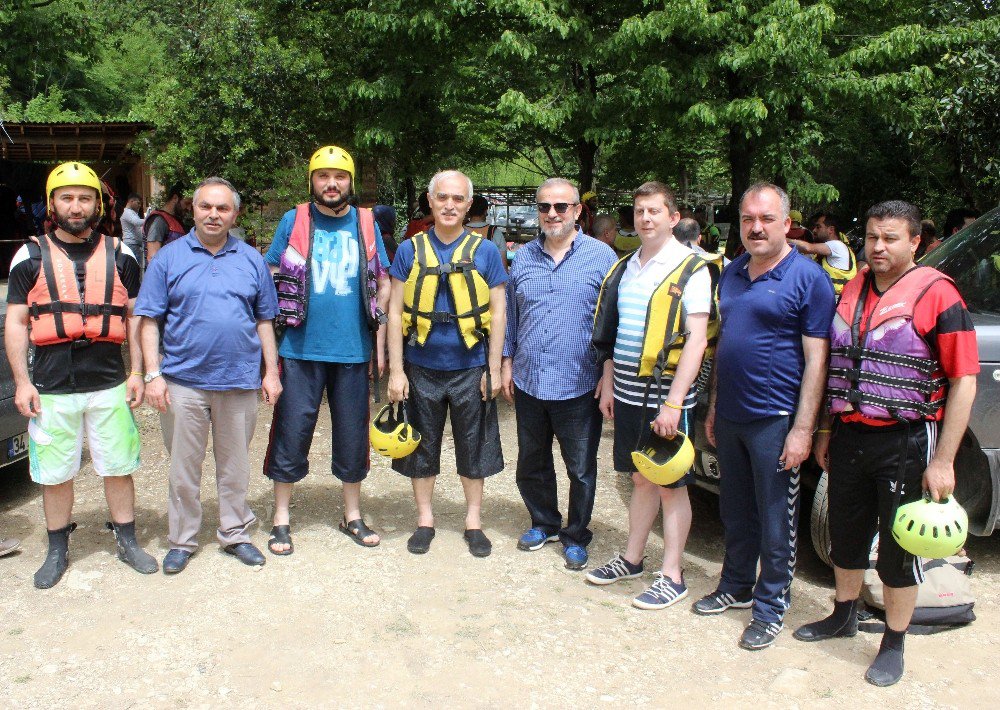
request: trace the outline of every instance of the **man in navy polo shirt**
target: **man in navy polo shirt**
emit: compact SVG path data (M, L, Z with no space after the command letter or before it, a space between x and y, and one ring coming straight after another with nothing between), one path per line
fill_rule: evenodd
M142 316L141 333L143 356L146 367L146 401L160 411L165 443L171 454L168 517L170 549L163 561L163 571L169 575L183 571L196 548L201 521L200 480L210 426L212 431L220 512L218 538L225 551L251 567L265 564L263 554L250 542L249 529L256 519L246 500L249 478L248 449L257 418L257 390L262 388L265 400L273 406L281 393L272 320L278 313L275 287L263 258L257 251L228 234L239 211L240 197L231 184L220 178L207 178L194 193L195 229L163 248L149 266L136 303L135 314ZM163 359L160 363L158 322L163 324Z
M720 280L719 295L722 329L716 354L706 427L707 439L717 447L720 466L720 514L723 523L726 550L718 589L694 604L696 614L716 615L731 608L752 608L752 620L740 639L740 647L754 651L771 645L783 627L783 617L788 608L795 563L800 480L797 468L810 453L813 430L825 385L829 330L835 307L833 287L823 268L788 245L785 236L790 227L788 195L776 185L761 182L748 188L740 203L740 236L746 251L725 269Z
M567 569L579 570L586 566L592 533L589 528L595 499L597 474L597 454L603 424L598 404L601 369L589 347L595 310L602 281L617 259L612 248L583 233L576 223L582 209L577 188L567 180L552 177L538 188L536 196L543 235L523 246L511 270L507 286L507 328L502 367L503 394L516 405L518 445L517 485L531 519L531 528L521 536L517 548L527 551L540 549L547 542L560 540ZM558 440L569 480L569 502L565 527L559 512L556 473L553 460L553 438Z

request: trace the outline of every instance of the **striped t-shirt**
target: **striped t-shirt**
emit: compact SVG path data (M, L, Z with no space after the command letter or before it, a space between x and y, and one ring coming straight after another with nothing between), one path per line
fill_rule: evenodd
M641 267L639 259L641 250L631 257L620 283L617 301L619 320L613 356L614 370L614 396L616 400L641 407L648 378L638 376L647 309L654 291L680 264L693 250L671 237L660 250ZM682 298L683 314L709 314L711 304L711 279L708 269L703 268L693 274L684 288ZM683 403L683 407L694 407L698 390L693 384ZM664 376L661 400L665 398L670 386L670 378ZM650 391L649 407L656 406L657 391Z

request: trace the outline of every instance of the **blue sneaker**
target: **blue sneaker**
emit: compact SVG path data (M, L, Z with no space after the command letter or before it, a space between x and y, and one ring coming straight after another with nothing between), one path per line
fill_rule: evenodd
M664 609L685 598L688 594L688 589L684 583L682 574L680 583L675 582L661 572L658 572L650 588L632 600L633 606L640 609L653 610Z
M581 570L586 567L588 560L588 553L585 547L579 545L571 544L564 546L563 554L565 561L565 568L572 570Z
M548 535L542 530L538 528L531 528L521 536L517 544L518 549L525 551L534 551L539 549L547 543L557 541L559 539L558 535Z

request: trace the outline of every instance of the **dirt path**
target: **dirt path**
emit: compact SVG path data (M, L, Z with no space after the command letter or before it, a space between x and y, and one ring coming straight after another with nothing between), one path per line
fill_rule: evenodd
M735 645L749 612L708 619L691 614L687 601L662 612L637 611L628 604L649 579L597 589L563 568L557 544L533 553L518 552L514 543L528 522L513 480L516 440L511 409L500 405L507 470L487 483L484 525L495 546L491 558L473 559L462 540L463 502L449 447L436 495L437 537L428 556L411 556L404 547L415 520L409 484L379 459L364 490L366 518L385 538L379 549L363 550L335 529L341 513L339 488L329 474L330 426L323 418L312 449L313 474L298 488L292 520L297 551L254 572L219 551L213 532L217 522L213 466L206 462L202 547L184 574L139 576L114 558L100 482L87 464L78 482L70 572L57 588L42 593L30 581L45 552L40 492L21 471L0 486L0 529L23 539L22 553L0 561L0 703L5 707L141 707L616 706L839 707L850 705L971 707L984 704L1000 678L1000 613L1000 536L972 540L968 549L977 562L978 621L967 629L907 640L907 676L896 688L878 691L861 678L879 642L876 635L809 645L796 642L787 629L773 649L750 654ZM146 408L139 415L144 441L144 468L137 477L140 538L159 559L166 552L166 460L156 416ZM721 562L721 529L713 496L697 491L693 497L695 522L685 561L691 601L713 589ZM625 543L625 511L610 471L611 438L605 431L590 560L600 565ZM824 614L832 595L832 577L802 538L789 628ZM261 523L253 538L263 548L270 525L271 490L259 471L271 415L263 407L252 454L251 504ZM653 536L648 551L654 569L661 556L660 538Z

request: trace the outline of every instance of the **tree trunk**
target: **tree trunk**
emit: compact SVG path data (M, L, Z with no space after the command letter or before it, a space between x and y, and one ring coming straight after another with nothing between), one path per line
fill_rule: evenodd
M594 143L581 138L577 142L576 146L579 166L579 188L581 193L594 189L594 178L597 150L597 145Z
M405 180L406 199L407 199L406 209L407 219L413 219L414 215L414 207L417 199L415 182L412 175L408 175Z
M731 197L727 213L727 219L731 225L736 225L738 220L738 204L741 197L750 184L755 145L752 140L747 137L742 127L734 126L729 129L729 144L728 148L731 176Z

